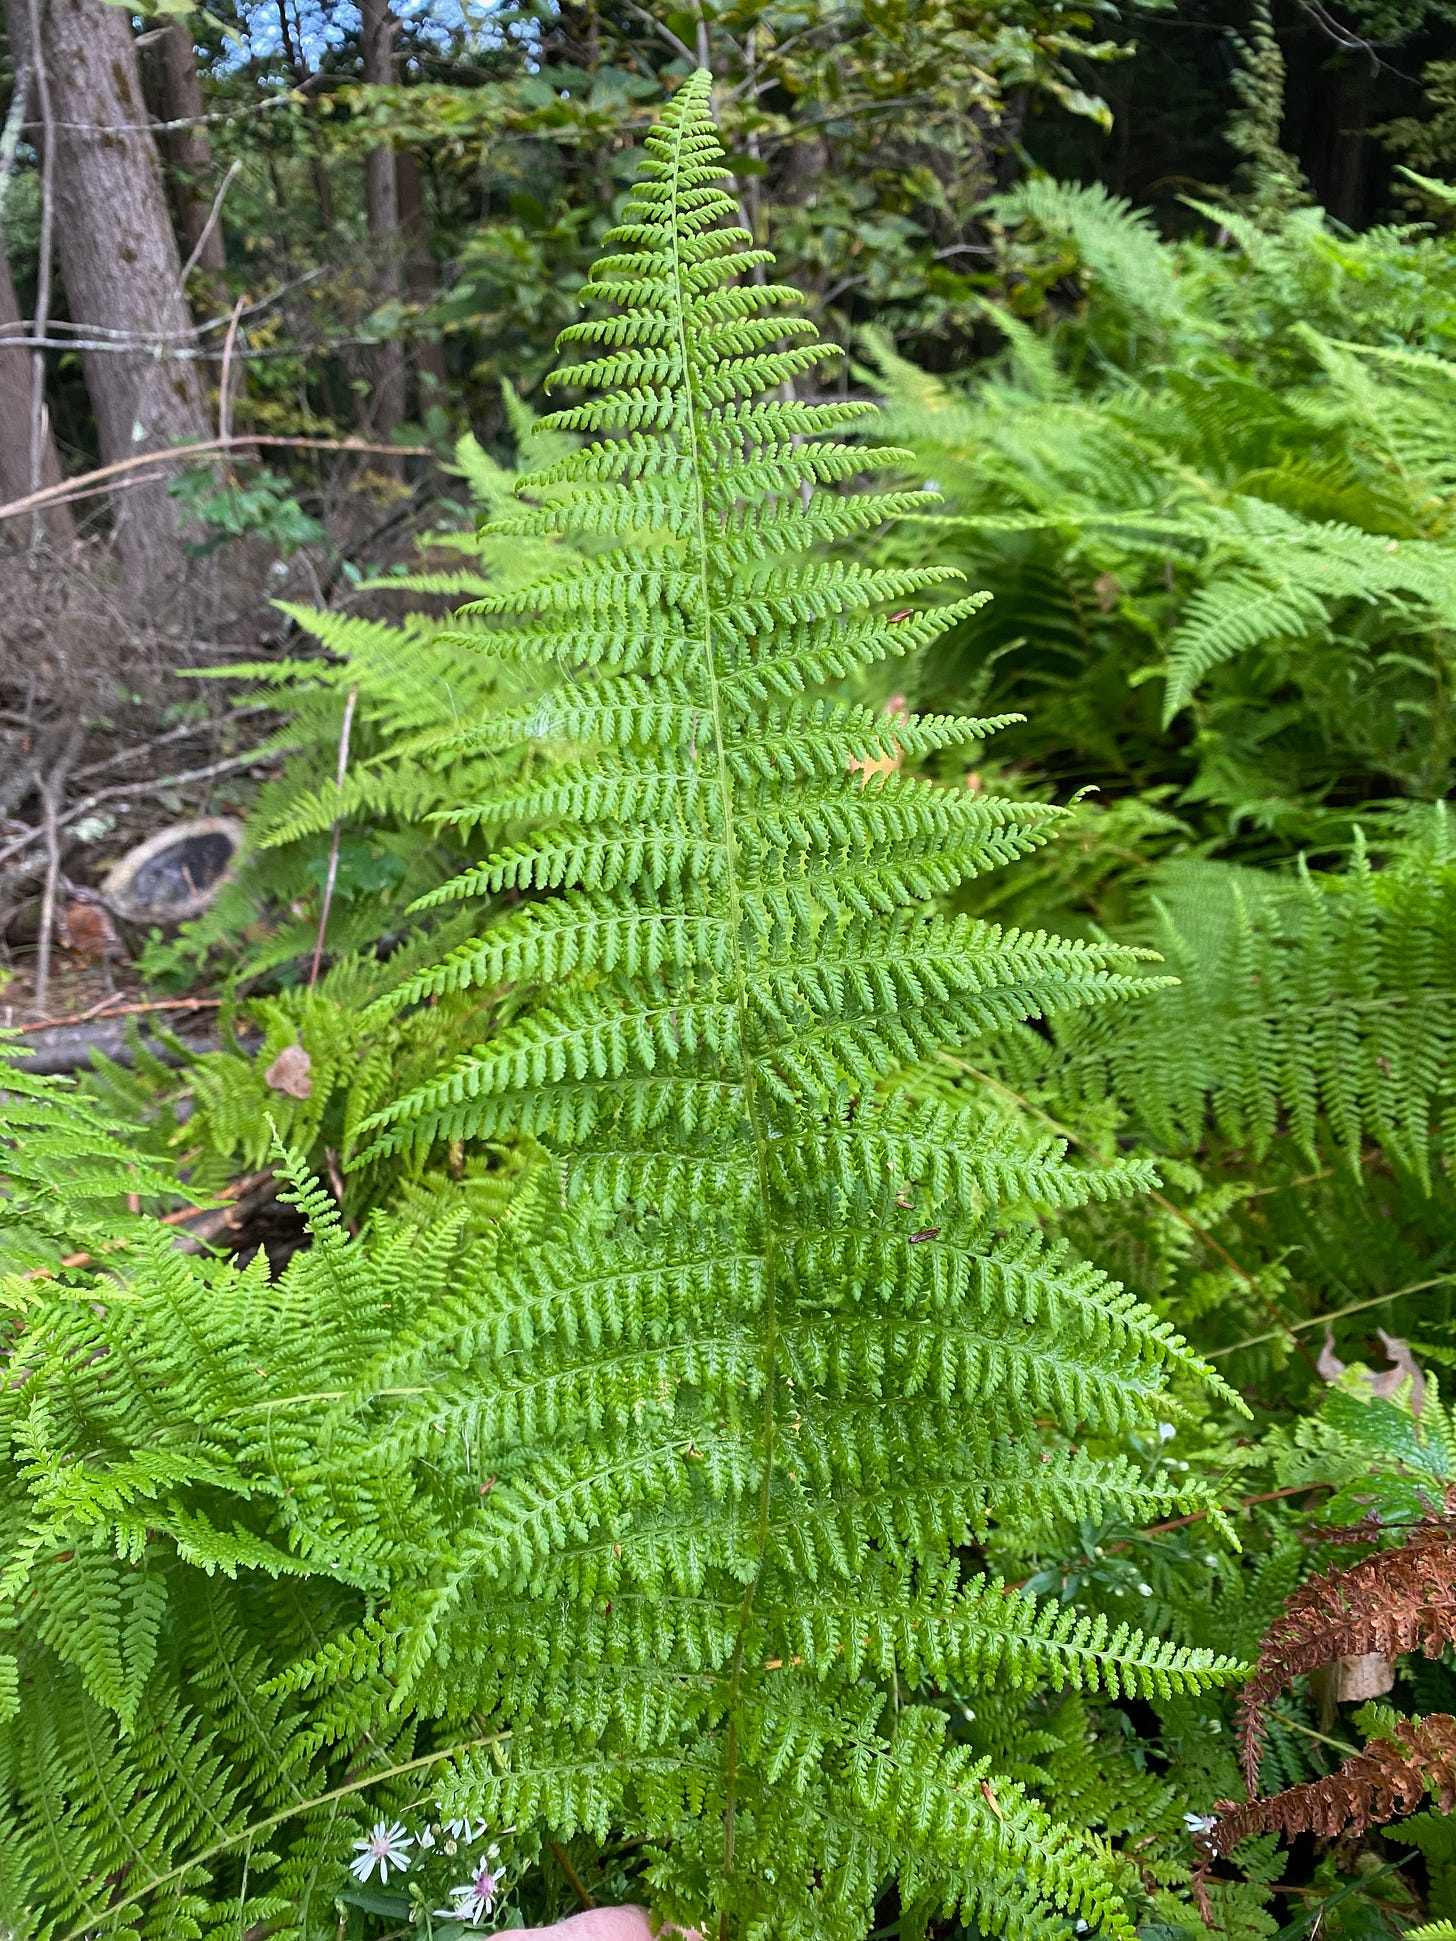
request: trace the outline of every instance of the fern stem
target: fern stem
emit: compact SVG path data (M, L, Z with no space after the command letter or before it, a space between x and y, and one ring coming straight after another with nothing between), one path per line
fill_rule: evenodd
M1303 1735L1338 1752L1344 1757L1358 1757L1361 1749L1346 1742L1335 1739L1289 1716L1280 1710L1271 1715L1280 1725Z
M1456 1281L1456 1273L1446 1273L1376 1296L1353 1303L1339 1309L1309 1317L1284 1329L1245 1339L1229 1346L1209 1351L1206 1359L1215 1360L1277 1338L1279 1332L1294 1333L1323 1325L1378 1305Z
M752 1133L761 1217L764 1272L764 1374L763 1467L758 1510L758 1569L743 1598L730 1678L725 1760L723 1871L726 1880L732 1873L735 1828L739 1706L748 1627L769 1544L769 1518L776 1424L775 1380L777 1356L776 1269L767 1142L757 1098L755 1066L749 1052L750 1010L732 780L728 763L713 629L706 499L702 476L694 370L687 334L687 304L679 235L674 224L671 238L678 352L683 373L686 426L692 468L691 483L699 591L702 602L702 649L713 741L717 791L721 806L730 951L745 1113ZM674 202L679 192L683 146L680 132L673 158ZM727 1941L729 1916L726 1903L720 1915L719 1941Z
M589 1892L561 1843L553 1841L551 1845L552 1852L574 1892L586 1910L594 1909L598 1904L595 1899Z

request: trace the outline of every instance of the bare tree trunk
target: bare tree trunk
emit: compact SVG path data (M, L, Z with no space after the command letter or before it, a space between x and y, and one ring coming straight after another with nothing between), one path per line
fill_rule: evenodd
M182 250L204 274L218 275L225 269L225 253L220 222L208 227L211 205L212 152L203 117L204 109L194 41L184 22L174 17L153 31L161 35L149 51L145 75L161 127L156 138L166 169Z
M27 338L31 333L20 314L7 260L0 246L0 503L26 496L33 487L30 439L32 392L32 353L18 344L7 346L6 339ZM70 508L61 504L47 511L44 525L53 545L62 550L74 542L75 530ZM62 475L54 442L47 429L41 456L41 486L49 487L60 483Z
M404 293L410 305L422 310L428 308L438 296L438 270L429 242L429 229L420 170L415 155L402 149L395 152L398 210L404 248ZM419 412L441 400L447 380L444 350L439 337L420 333L415 336L412 355Z
M53 126L34 129L39 141L53 143L54 231L72 322L82 340L83 369L98 428L101 457L106 463L207 436L207 422L197 364L178 354L193 347L193 325L180 286L180 259L167 207L159 161L142 95L136 49L127 14L102 0L5 0L12 53L33 63L46 80ZM181 581L186 565L175 509L163 479L120 490L113 499L116 537L124 575L134 586L161 595ZM88 332L94 344L125 345L125 350L85 348Z
M396 151L385 145L370 150L366 157L366 213L375 266L375 291L381 304L398 306L403 296L403 240L400 224L400 203ZM406 371L403 344L396 338L379 343L374 353L374 399L370 427L375 436L385 438L404 420L406 409ZM385 0L361 0L363 75L366 84L385 85L395 80L394 43L398 23ZM403 459L375 459L375 469L403 478Z

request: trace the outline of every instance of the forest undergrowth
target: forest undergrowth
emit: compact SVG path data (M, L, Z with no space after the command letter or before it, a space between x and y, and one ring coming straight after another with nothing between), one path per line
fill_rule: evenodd
M1250 198L1178 244L1105 192L1033 178L991 203L984 313L1005 349L967 377L929 376L867 332L847 398L821 384L831 356L739 224L699 77L675 95L565 343L564 406L542 420L507 396L518 470L467 442L457 460L486 524L389 583L422 610L395 622L290 608L323 652L231 671L281 717L240 873L207 917L149 949L150 987L217 989L221 1048L43 1080L6 1041L4 1504L0 1918L16 1936L450 1937L629 1900L720 1937L1056 1935L1433 1936L1456 1918L1456 1428L1440 1390L1456 1354L1450 1117L1456 858L1452 823L1456 241L1434 224L1348 233L1292 193ZM281 1270L178 1244L182 1211L273 1171L309 1240Z

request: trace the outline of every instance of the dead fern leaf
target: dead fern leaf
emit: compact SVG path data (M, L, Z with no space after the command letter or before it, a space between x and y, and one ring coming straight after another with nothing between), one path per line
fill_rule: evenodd
M1309 1579L1295 1591L1265 1637L1252 1674L1241 1695L1238 1717L1241 1765L1251 1800L1257 1795L1260 1762L1268 1733L1268 1709L1275 1697L1295 1679L1335 1660L1375 1654L1388 1658L1419 1647L1431 1658L1456 1641L1456 1531L1441 1524L1415 1530L1400 1548L1374 1554L1345 1569L1327 1571Z
M1357 1834L1410 1813L1425 1802L1428 1787L1434 1787L1437 1810L1447 1814L1456 1803L1456 1717L1445 1713L1397 1724L1394 1738L1378 1738L1328 1776L1288 1788L1265 1799L1217 1803L1215 1824L1203 1838L1211 1855L1223 1858L1248 1837L1276 1831L1287 1839L1306 1832L1331 1839L1347 1832Z

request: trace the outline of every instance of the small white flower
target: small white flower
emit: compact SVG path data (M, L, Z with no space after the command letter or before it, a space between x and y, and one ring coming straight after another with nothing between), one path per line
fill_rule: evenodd
M473 1825L469 1818L460 1818L445 1822L445 1831L454 1839L471 1844L482 1838L486 1830L486 1823L483 1821Z
M1212 1831L1217 1823L1214 1816L1188 1812L1183 1815L1185 1827L1192 1833L1206 1834Z
M437 1917L475 1926L492 1912L500 1889L500 1876L495 1873L488 1859L482 1863L471 1879L449 1889L454 1906L434 1910Z
M416 1844L420 1850L428 1850L433 1848L435 1844L435 1830L431 1825L427 1824L417 1838Z
M1159 1440L1165 1442L1172 1439L1176 1435L1176 1430L1173 1424L1161 1421L1157 1426Z
M375 1824L367 1838L354 1841L358 1856L349 1863L351 1872L362 1882L369 1880L377 1865L382 1883L387 1883L390 1866L401 1872L408 1870L411 1840L404 1825L399 1822L387 1823L382 1820Z

